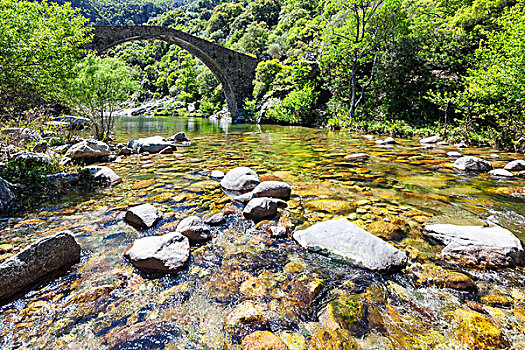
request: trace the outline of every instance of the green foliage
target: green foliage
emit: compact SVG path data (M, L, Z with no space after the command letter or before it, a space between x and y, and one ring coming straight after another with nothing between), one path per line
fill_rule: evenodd
M48 185L47 175L59 172L61 169L56 160L53 160L49 163L38 158L16 158L8 161L4 166L0 167L0 177L13 183L24 185L27 192L32 193L45 189Z
M0 118L20 118L25 115L38 114L46 101L54 100L61 101L61 91L64 85L71 76L72 68L79 56L84 54L80 47L90 39L87 37L88 27L84 26L86 20L68 4L61 6L44 1L38 2L19 0L0 0L0 68Z
M476 63L469 71L464 81L465 90L454 99L457 108L465 115L475 120L478 124L491 126L498 131L496 140L500 146L514 145L517 151L525 139L525 47L524 43L525 33L525 24L523 20L525 16L525 2L521 0L498 19L497 23L502 30L485 32L487 39L483 41L475 53Z
M91 120L95 137L99 140L105 140L110 139L115 120L113 114L120 104L129 97L132 93L138 89L138 83L135 77L135 72L119 60L112 58L102 58L90 55L74 67L75 76L70 82L67 92L68 104L79 114Z
M276 108L269 111L269 116L274 119L282 122L294 124L311 125L315 122L315 119L312 110L312 108L316 103L318 95L314 90L314 86L305 86L304 88L296 89L289 93Z

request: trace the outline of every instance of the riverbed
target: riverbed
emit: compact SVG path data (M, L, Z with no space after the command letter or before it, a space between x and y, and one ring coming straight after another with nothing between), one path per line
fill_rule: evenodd
M116 143L150 135L170 136L184 130L191 140L191 145L178 147L176 153L161 155L130 155L108 165L124 180L111 188L75 192L43 205L40 210L0 221L2 243L13 247L0 254L1 261L40 237L64 230L72 230L82 247L82 260L62 276L38 287L0 309L0 348L12 349L237 349L245 336L259 329L273 332L292 349L329 349L324 343L333 342L333 349L525 349L525 274L523 268L479 269L441 260L441 246L427 240L422 233L425 224L436 223L483 226L490 222L508 229L523 241L525 237L525 178L506 179L483 174L465 174L452 169L453 159L445 153L458 150L452 146L423 148L417 140L396 139L398 144L379 146L374 142L380 137L323 129L266 125L231 125L210 122L206 119L140 116L120 119L116 131ZM343 217L390 242L409 256L408 267L399 272L385 275L359 269L317 254L306 252L290 237L272 239L266 229L278 222L292 232L326 220ZM137 270L122 255L135 239L172 230L179 220L190 215L206 216L221 211L228 213L226 223L212 230L212 240L192 247L189 265L176 275L146 275ZM238 166L249 166L261 176L272 175L292 185L292 196L286 208L273 220L256 224L242 218L242 207L221 191L219 180L209 177L211 170L227 171ZM153 229L138 231L123 220L126 208L150 202L165 216ZM483 148L459 149L463 155L473 155L489 160L494 168L501 168L510 161L524 156ZM476 288L464 291L436 281L436 274L448 281L453 276L474 282ZM367 153L369 158L352 162L344 159L347 154ZM236 316L248 310L253 318L247 321ZM396 226L392 236L381 222Z

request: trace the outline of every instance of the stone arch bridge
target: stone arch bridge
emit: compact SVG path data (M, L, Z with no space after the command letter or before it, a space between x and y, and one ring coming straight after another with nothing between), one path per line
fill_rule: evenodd
M156 26L132 25L134 26L94 26L92 42L85 47L100 53L116 45L129 41L154 39L161 40L177 45L186 50L199 59L212 71L222 85L228 107L235 123L242 114L242 106L245 98L251 97L253 89L252 82L255 77L255 69L259 60L250 56L231 50L212 42L194 36L168 27Z

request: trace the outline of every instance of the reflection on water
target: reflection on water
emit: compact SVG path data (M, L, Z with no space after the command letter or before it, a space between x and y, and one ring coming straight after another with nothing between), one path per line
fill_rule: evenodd
M324 349L327 341L357 342L362 349L454 349L525 348L525 276L522 268L483 271L452 265L440 259L440 248L422 239L421 228L426 221L484 225L486 218L525 238L524 198L510 194L525 184L522 179L502 180L486 175L459 174L451 168L453 160L445 155L453 146L424 150L414 140L399 140L395 147L379 147L361 135L297 127L228 125L197 118L131 117L119 119L116 135L118 143L149 135L171 136L178 131L186 131L193 145L178 148L179 155L130 156L109 165L124 179L120 185L90 193L75 193L43 206L39 212L0 221L3 247L0 256L2 260L41 236L69 228L83 246L82 261L57 280L34 289L25 296L0 308L0 347L7 349L57 349L68 348L107 349L237 349L243 337L255 330L270 330L287 342L292 349ZM290 238L272 240L264 230L277 220L293 230L341 215L383 237L387 234L384 223L398 224L403 237L390 242L409 254L410 263L405 271L385 276L359 270L301 250ZM194 214L201 216L227 209L227 223L214 229L212 241L192 248L190 265L177 275L151 278L140 273L123 258L124 249L138 237L168 232L181 218ZM286 210L275 221L258 224L245 221L214 179L208 177L210 170L225 170L242 165L251 167L261 175L276 175L293 186L293 194ZM122 216L129 206L150 202L167 216L153 229L139 232L125 223ZM443 287L458 279L473 279L478 289L477 294ZM371 157L367 161L347 162L343 156L354 153L366 153ZM517 155L500 153L500 158L491 161L495 167L502 167ZM460 152L488 158L494 149L467 149Z

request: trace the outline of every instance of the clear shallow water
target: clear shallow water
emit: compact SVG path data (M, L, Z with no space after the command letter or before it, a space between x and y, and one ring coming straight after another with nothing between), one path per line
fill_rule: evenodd
M447 146L424 151L416 141L398 139L399 144L390 148L377 146L362 135L296 127L243 125L227 126L215 125L204 119L132 117L120 119L115 140L121 142L148 135L170 136L179 131L186 131L192 142L192 146L179 148L176 155L128 156L118 163L107 164L123 178L123 182L112 188L73 194L43 206L43 210L0 222L2 242L13 246L0 260L18 251L26 244L42 236L66 229L73 230L83 248L83 260L61 278L35 289L19 299L0 308L0 345L7 349L32 348L213 349L236 348L243 336L256 329L267 329L284 338L294 337L310 346L315 343L318 330L333 326L326 317L326 304L330 304L343 331L338 331L338 338L355 337L362 348L399 349L490 348L470 341L457 313L466 310L467 301L475 303L489 323L503 330L493 348L521 348L525 345L524 322L520 317L525 297L523 268L481 271L448 264L439 258L439 249L422 239L421 224L426 222L481 224L487 219L509 229L522 239L525 235L525 199L505 193L525 186L523 179L501 180L489 176L460 174L452 169L453 160L444 153L457 149ZM210 170L226 170L241 165L252 167L260 175L277 175L294 187L288 210L281 214L281 222L288 223L292 230L335 217L346 216L365 229L374 223L400 218L409 226L403 238L390 242L409 254L411 262L406 271L384 276L349 267L303 251L290 239L271 240L265 232L265 222L257 228L235 212L229 215L227 223L214 231L214 237L210 242L192 248L191 261L185 270L174 276L151 277L142 275L123 258L125 248L138 237L162 233L173 227L179 219L192 214L205 215L230 207L231 200L221 192L218 182L208 177ZM421 284L414 272L423 263L472 276L479 289L478 293L461 292ZM129 206L150 202L168 216L152 230L138 232L123 221L123 214ZM251 299L263 320L244 326L231 325L232 310L245 306ZM466 149L459 152L488 158L494 167L502 167L517 156L488 149ZM510 304L489 304L480 300L486 294L509 297ZM347 162L343 156L353 153L367 153L372 157L364 162ZM489 159L494 152L500 154L498 159Z

